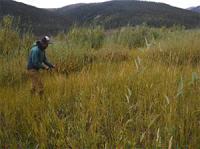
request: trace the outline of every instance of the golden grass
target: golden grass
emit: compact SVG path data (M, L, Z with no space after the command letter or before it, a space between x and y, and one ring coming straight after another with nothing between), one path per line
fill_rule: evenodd
M173 140L170 142L181 147L187 146L193 148L199 146L199 124L198 120L199 110L199 80L192 80L193 71L199 73L197 69L186 68L182 69L159 65L149 66L147 65L142 69L138 71L133 61L118 63L103 63L93 64L83 69L80 73L71 74L67 77L61 74L44 74L45 86L45 98L41 100L39 97L31 97L29 94L29 82L24 82L18 87L13 87L1 88L0 98L1 120L0 138L2 144L8 144L16 146L19 144L25 147L36 147L38 144L40 148L52 147L63 148L73 147L71 148L106 148L114 148L120 145L123 149L125 146L138 147L148 147L152 148L162 146L168 146L170 138L173 136ZM159 129L160 143L156 139L158 128Z
M30 88L30 81L27 77L26 72L26 53L25 48L16 55L1 55L0 66L0 148L99 148L200 148L200 123L200 73L198 61L195 61L200 47L198 39L199 32L190 31L189 35L190 39L187 40L188 31L181 31L175 34L171 33L167 34L166 40L162 37L159 41L154 41L150 47L139 50L129 50L121 45L109 46L107 42L101 49L78 49L68 46L66 41L61 41L49 47L48 55L51 60L57 63L58 69L53 72L41 72L45 85L45 93L43 98L36 96L31 96L29 92ZM24 44L28 47L29 38ZM181 39L185 42L182 44Z

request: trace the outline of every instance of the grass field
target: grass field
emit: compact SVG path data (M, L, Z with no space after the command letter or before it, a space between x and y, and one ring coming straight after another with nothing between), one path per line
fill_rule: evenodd
M0 144L0 148L57 148L62 149L67 148L80 149L101 148L108 149L115 148L119 149L146 148L158 149L169 148L167 149L180 148L195 149L200 148L200 71L199 66L200 58L200 30L185 30L179 27L170 28L170 29L163 28L157 29L144 26L136 27L127 27L111 31L105 31L101 27L89 28L81 28L75 27L68 33L61 33L53 38L54 44L49 46L47 51L49 59L57 65L56 70L49 72L41 71L45 85L45 94L43 99L37 96L30 96L30 81L26 73L26 67L28 52L29 48L36 38L32 35L28 33L21 35L17 29L12 27L12 20L5 18L0 27Z

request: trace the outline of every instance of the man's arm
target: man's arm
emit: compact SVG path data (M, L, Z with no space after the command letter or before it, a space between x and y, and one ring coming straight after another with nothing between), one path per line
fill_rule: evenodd
M44 56L44 61L42 62L50 68L55 68L55 66L49 62L46 56L46 53Z

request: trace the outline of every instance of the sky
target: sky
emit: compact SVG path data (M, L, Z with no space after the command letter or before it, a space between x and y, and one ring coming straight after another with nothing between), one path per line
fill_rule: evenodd
M26 4L27 4L41 8L57 8L72 4L79 3L87 3L102 2L107 0L16 0L14 1L22 2ZM147 0L145 1L150 1L166 3L171 5L174 6L182 8L186 8L194 6L199 6L200 4L200 0Z

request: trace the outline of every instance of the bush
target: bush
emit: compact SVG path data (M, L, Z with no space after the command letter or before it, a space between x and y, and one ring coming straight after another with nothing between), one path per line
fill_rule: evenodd
M89 49L98 49L102 47L104 39L104 31L101 27L91 28L81 28L75 27L71 29L67 35L67 43L72 47L82 48Z
M199 56L200 50L200 44L199 40L200 36L200 31L194 30L196 31L180 31L171 33L165 38L161 40L155 45L154 45L148 53L148 57L154 61L159 61L166 64L171 65L196 65L200 63L200 54Z
M16 50L20 50L18 49L20 46L20 41L19 34L17 30L13 28L13 17L9 16L5 16L7 17L4 17L1 23L0 30L0 54L6 54L6 55L16 51Z
M26 80L25 74L26 68L26 61L28 54L29 48L30 48L34 38L34 36L30 33L21 34L19 28L18 30L17 24L14 24L14 18L10 16L5 16L2 21L1 23L0 30L0 65L1 63L0 72L0 84L3 85L10 85L19 84L20 81Z
M156 39L161 38L163 33L162 30L158 29L151 28L146 26L138 26L136 27L124 27L118 30L113 32L111 35L112 36L108 38L108 42L106 43L111 44L109 43L117 44L130 49L144 47L149 43L146 42L151 42L155 40Z

